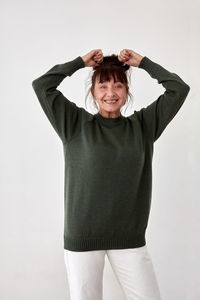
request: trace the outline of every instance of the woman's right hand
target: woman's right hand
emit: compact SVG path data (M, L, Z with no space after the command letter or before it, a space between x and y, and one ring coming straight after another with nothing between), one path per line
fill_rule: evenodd
M101 49L96 49L91 51L85 55L80 58L82 58L84 62L86 67L91 67L98 66L103 60L103 54Z

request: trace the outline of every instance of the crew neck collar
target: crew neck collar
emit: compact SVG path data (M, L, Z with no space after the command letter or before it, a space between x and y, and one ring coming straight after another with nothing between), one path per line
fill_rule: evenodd
M100 112L99 111L96 115L95 113L95 117L100 121L100 123L104 124L108 126L114 126L120 124L123 120L124 118L120 112L120 115L119 116L114 118L108 117L106 117L102 116Z

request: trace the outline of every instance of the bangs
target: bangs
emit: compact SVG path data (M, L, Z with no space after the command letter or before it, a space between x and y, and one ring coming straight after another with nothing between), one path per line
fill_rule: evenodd
M100 71L96 74L97 82L100 83L101 83L112 80L113 78L114 82L128 83L127 82L127 80L126 75L125 75L123 70L119 70L119 67L116 71L116 69L106 69L98 70Z

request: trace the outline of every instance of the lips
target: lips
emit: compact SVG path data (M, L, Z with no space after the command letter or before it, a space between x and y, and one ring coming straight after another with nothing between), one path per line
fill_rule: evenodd
M112 100L105 100L103 101L107 104L115 104L118 100L119 99L114 99Z

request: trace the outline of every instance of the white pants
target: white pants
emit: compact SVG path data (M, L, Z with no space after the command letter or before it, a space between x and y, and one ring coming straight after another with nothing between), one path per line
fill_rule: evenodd
M161 300L159 288L154 271L152 262L146 245L138 248L103 250L82 251L84 252L71 251L64 249L64 258L66 266L71 300L103 300L103 272L105 260L105 254L106 254L116 277L125 295L127 300Z

